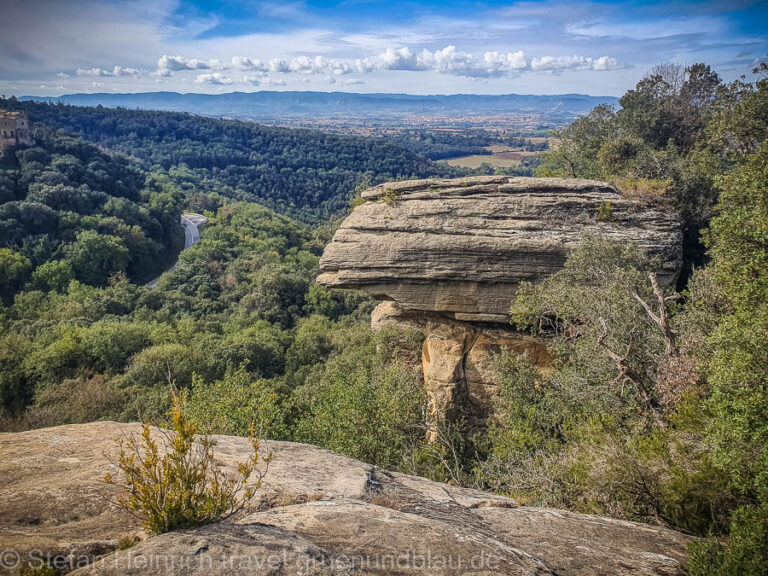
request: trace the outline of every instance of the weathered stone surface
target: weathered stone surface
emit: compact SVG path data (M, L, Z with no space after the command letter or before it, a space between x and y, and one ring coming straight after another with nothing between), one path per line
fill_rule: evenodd
M100 481L115 453L115 440L140 431L139 425L103 422L0 435L0 539L5 549L18 550L25 560L30 550L38 549L36 556L60 555L63 563L104 556L72 574L101 576L154 575L379 574L641 575L684 574L686 537L670 530L599 517L517 506L514 500L379 469L313 446L283 442L269 442L274 458L265 483L256 500L240 515L223 523L151 537L142 534L135 519L111 505L114 488ZM217 436L216 456L228 472L249 452L244 438ZM118 538L137 534L142 541L129 550L114 552Z
M517 354L527 354L534 365L543 370L548 369L553 359L547 348L544 340L521 334L509 329L502 328L500 323L472 322L447 319L438 313L420 312L404 310L395 302L385 300L374 309L371 320L372 329L378 330L386 326L394 326L402 330L417 328L424 332L425 336L422 347L422 371L424 387L429 399L430 411L430 421L433 425L443 418L453 419L460 415L466 417L471 425L482 428L492 408L493 397L498 393L499 383L494 367L495 356L505 350ZM429 438L435 437L432 429Z
M364 204L356 207L337 232L323 254L318 282L326 286L362 289L379 298L396 301L402 309L446 313L465 320L494 321L505 318L516 288L521 281L533 281L552 274L562 267L568 250L586 234L601 234L621 241L634 242L661 261L659 280L670 284L677 276L682 260L680 219L669 210L644 206L622 197L611 185L599 181L489 176L448 180L432 179L382 184L363 193ZM598 221L598 209L610 202L610 218Z

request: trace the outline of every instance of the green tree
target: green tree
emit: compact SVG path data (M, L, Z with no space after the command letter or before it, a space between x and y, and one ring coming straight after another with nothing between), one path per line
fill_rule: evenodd
M47 291L55 291L60 292L67 288L70 281L75 277L72 268L69 262L61 260L54 260L44 263L37 267L32 274L32 286L37 289Z
M128 249L123 245L122 240L114 236L101 234L90 230L78 232L76 242L66 247L66 259L70 264L76 278L81 281L96 286L104 286L109 277L126 270L130 258Z
M706 404L712 415L708 422L708 439L714 447L713 462L728 477L741 505L733 513L728 544L725 548L714 542L695 547L693 574L755 575L768 573L768 418L768 262L768 142L763 142L754 153L746 157L738 167L720 179L721 193L718 216L713 220L708 240L714 277L731 309L721 319L711 338L713 353L708 363L708 378L712 391Z
M0 297L8 299L21 285L26 279L32 267L30 260L23 255L8 248L0 248Z
M243 436L247 437L253 425L261 438L284 439L288 433L285 421L285 411L280 397L267 381L254 379L246 370L241 368L235 372L228 372L223 379L208 383L199 378L194 379L187 406L190 419L198 425L199 429L211 433Z

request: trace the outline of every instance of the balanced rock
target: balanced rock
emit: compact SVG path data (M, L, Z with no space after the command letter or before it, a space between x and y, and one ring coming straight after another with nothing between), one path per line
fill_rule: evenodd
M402 309L438 312L467 321L504 321L517 286L524 281L534 281L553 274L563 266L569 249L587 235L599 235L636 244L661 263L658 272L660 282L667 285L675 281L682 263L682 234L678 216L672 211L645 205L622 197L615 188L604 182L575 179L484 176L455 179L433 179L385 183L362 193L363 203L355 208L339 228L320 261L319 283L329 287L361 289L381 299L395 301Z

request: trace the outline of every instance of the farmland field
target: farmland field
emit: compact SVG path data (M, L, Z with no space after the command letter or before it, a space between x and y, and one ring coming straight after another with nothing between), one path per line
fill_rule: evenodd
M484 163L486 163L493 167L504 168L514 168L520 166L524 158L538 155L539 152L526 151L516 147L512 147L501 144L495 144L484 147L492 154L484 155L472 155L450 158L443 160L453 167L478 168Z

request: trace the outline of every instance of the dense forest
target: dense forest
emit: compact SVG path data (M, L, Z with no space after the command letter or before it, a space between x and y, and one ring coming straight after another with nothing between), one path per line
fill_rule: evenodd
M113 275L124 272L132 281L145 282L165 268L184 244L178 217L182 211L183 195L161 175L149 175L121 156L103 152L79 138L41 128L36 132L36 145L5 156L0 164L0 297L8 301L26 283L43 290L62 289L73 279L95 286L104 286Z
M262 436L310 442L388 468L497 491L527 504L551 506L668 526L692 535L690 575L762 575L768 573L768 74L764 63L754 79L724 83L707 65L657 67L622 98L618 109L602 105L553 136L557 145L545 153L537 175L594 178L613 182L624 195L679 211L685 223L687 267L676 292L661 293L649 277L654 264L635 248L592 237L573 250L563 270L540 284L522 286L510 311L516 329L547 338L557 360L550 371L537 371L526 356L500 355L496 367L500 388L495 414L484 433L467 432L460 424L443 423L438 443L425 443L426 398L419 385L420 334L369 330L371 300L357 293L328 291L314 283L320 253L332 235L332 224L299 222L269 208L313 220L343 207L360 181L433 173L434 164L389 144L172 114L23 104L34 121L71 131L134 159L111 155L65 133L40 130L36 147L16 152L1 169L4 303L0 306L0 398L4 431L102 419L162 421L169 405L171 384L183 390L191 416L206 431L246 435L251 421L258 421ZM178 248L175 228L162 222L177 218L182 207L211 209L201 242L181 254L179 265L152 289L131 281L142 274L130 264L152 245L150 261ZM88 256L89 250L113 254L105 261ZM301 181L305 196L291 196Z
M485 147L496 144L506 145L524 150L541 152L548 148L548 143L545 138L537 143L520 133L509 134L480 129L449 129L404 129L384 131L384 137L394 142L400 147L433 160L439 160L453 157L469 155L489 155L493 153Z
M144 170L163 169L176 186L195 192L189 207L196 210L215 208L226 199L257 202L279 212L306 222L317 222L346 209L356 186L365 180L374 183L399 179L460 175L460 170L431 162L423 156L406 150L385 139L335 135L312 130L270 127L248 122L215 119L180 113L81 107L0 99L0 109L20 109L26 111L31 122L53 129L62 129L99 145L134 158Z

